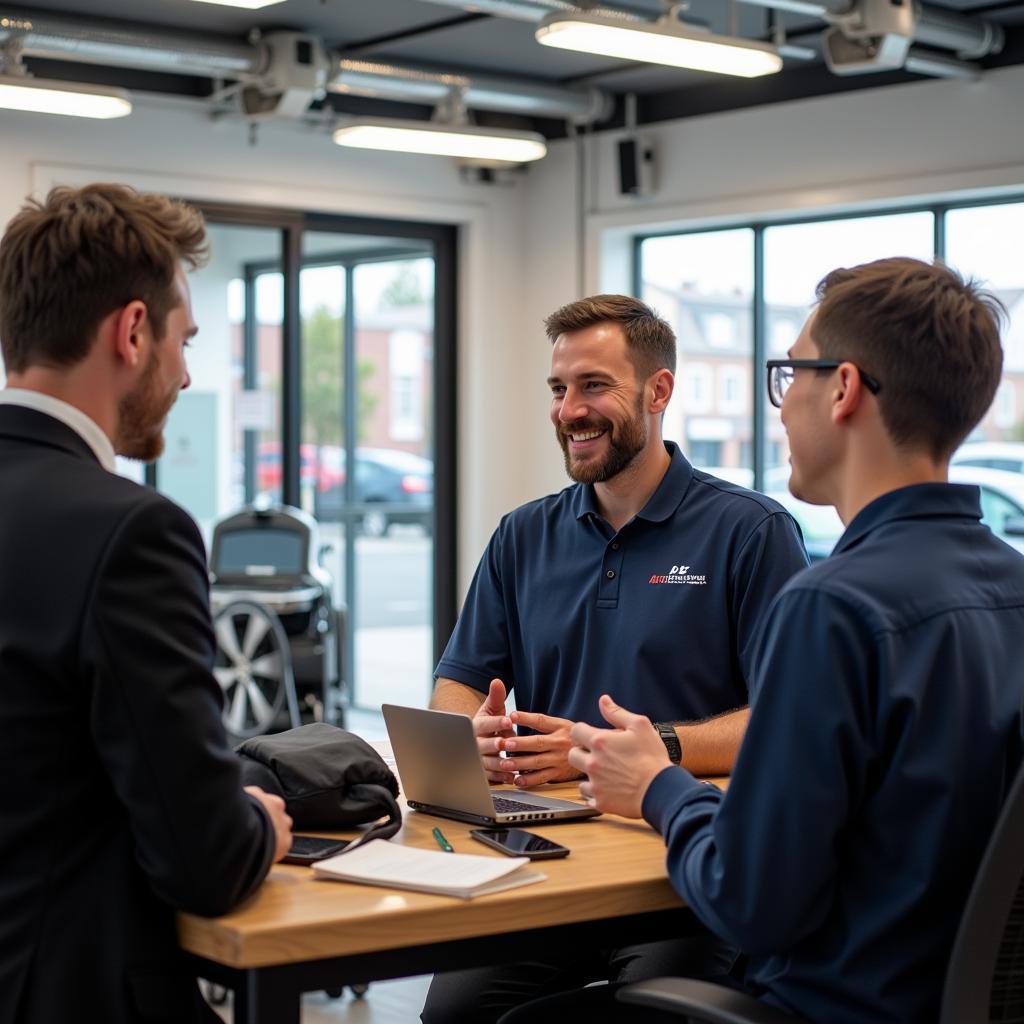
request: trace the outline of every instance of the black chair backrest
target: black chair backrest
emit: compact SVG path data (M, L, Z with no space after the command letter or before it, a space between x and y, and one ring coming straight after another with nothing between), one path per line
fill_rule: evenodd
M1018 773L1006 799L978 870L960 923L946 974L939 1024L1007 1024L1024 1021L1024 771L1023 767Z
M276 505L267 507L247 507L217 523L213 530L209 564L218 582L244 582L251 585L261 577L246 573L243 563L248 559L264 563L266 576L296 578L308 573L314 521L302 511L288 506Z

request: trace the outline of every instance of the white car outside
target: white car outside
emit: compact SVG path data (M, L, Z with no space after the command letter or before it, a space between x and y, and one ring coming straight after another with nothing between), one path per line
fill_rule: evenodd
M956 451L951 460L952 465L962 465L1001 470L1020 474L1024 474L1024 443L1016 442L969 442Z
M1024 473L971 465L957 464L950 466L949 482L978 485L981 490L982 521L1001 539L1024 554Z
M1004 542L1024 553L1024 473L971 465L958 464L950 466L949 477L950 483L973 484L981 489L982 521ZM794 516L801 528L808 553L813 561L827 557L843 532L844 526L834 507L814 505L798 500L787 491L770 491L769 495L784 506Z

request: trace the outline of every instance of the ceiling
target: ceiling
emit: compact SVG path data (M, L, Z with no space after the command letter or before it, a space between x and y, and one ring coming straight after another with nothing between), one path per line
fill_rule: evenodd
M340 56L421 65L445 71L466 71L528 79L549 84L598 87L616 98L615 113L601 128L622 124L624 95L635 93L638 124L919 79L905 71L837 77L824 66L820 53L821 20L803 14L777 14L748 2L735 5L739 35L769 40L773 17L780 17L790 41L808 49L805 59L787 59L782 73L751 81L647 66L545 48L534 40L535 23L471 12L428 0L288 0L255 12L187 0L49 0L45 4L22 3L10 7L0 0L0 16L51 13L92 19L103 18L116 27L166 29L245 43L251 29L292 29L313 33ZM212 90L209 79L28 58L29 69L43 76L117 85L150 92L205 96ZM1004 52L981 60L983 68L1024 62L1024 0L929 0L929 6L993 20L1006 28ZM327 101L341 112L429 116L429 106L332 94ZM691 0L686 17L707 23L713 31L728 32L729 0ZM533 118L529 125L554 138L566 132L562 122ZM628 0L628 7L655 16L663 9L662 0ZM479 123L522 123L523 119L481 112Z

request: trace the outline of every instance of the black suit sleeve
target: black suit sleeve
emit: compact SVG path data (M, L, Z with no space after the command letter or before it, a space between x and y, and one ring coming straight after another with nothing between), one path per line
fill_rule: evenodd
M272 861L276 841L269 818L259 804L243 791L237 757L229 750L220 717L222 697L211 671L215 649L209 611L207 571L203 546L195 524L179 507L152 493L124 519L101 557L83 627L83 658L91 686L90 725L97 748L118 797L127 810L139 863L159 897L176 909L208 915L224 913L259 886Z

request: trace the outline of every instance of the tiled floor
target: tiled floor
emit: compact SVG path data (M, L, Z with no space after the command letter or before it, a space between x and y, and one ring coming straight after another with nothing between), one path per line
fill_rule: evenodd
M302 1024L415 1024L418 1020L431 976L423 976L373 984L362 999L355 999L347 988L341 999L330 999L324 992L310 993L303 997ZM217 1008L223 1020L231 1023L232 1015L229 1006Z

